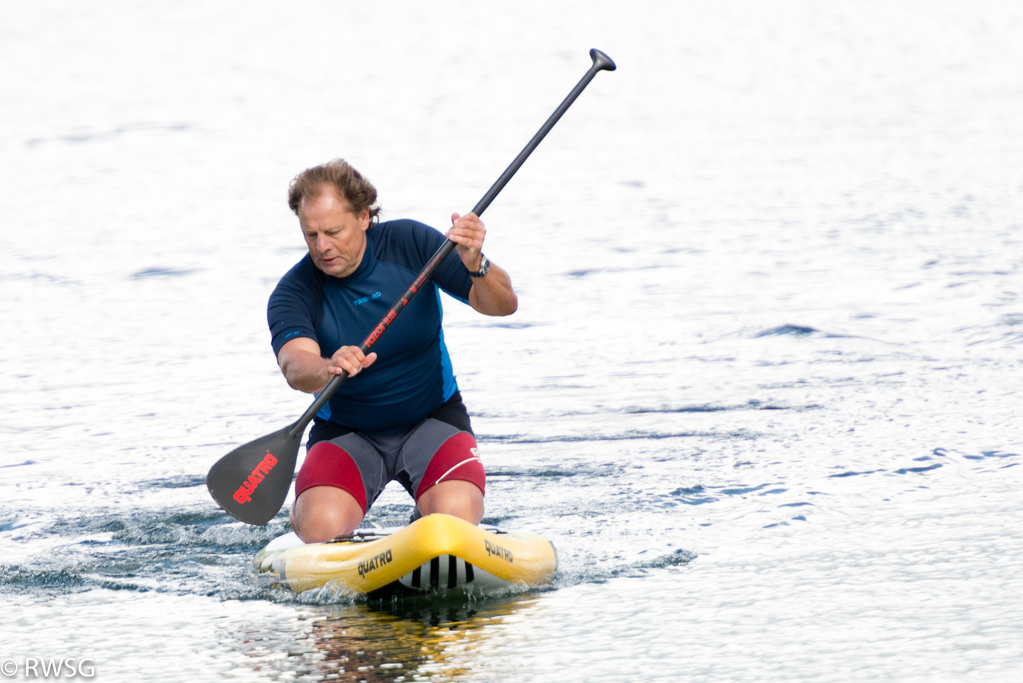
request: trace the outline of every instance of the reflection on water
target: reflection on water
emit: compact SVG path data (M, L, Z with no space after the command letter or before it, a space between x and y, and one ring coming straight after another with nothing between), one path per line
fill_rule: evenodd
M418 597L366 604L328 605L303 608L297 611L290 629L270 628L265 630L248 627L240 632L224 634L225 640L233 635L236 640L232 648L243 654L247 665L254 672L273 680L354 680L372 682L418 680L457 680L474 674L487 651L488 634L492 628L505 622L520 610L536 603L536 596L519 596L512 598L467 602L440 598Z

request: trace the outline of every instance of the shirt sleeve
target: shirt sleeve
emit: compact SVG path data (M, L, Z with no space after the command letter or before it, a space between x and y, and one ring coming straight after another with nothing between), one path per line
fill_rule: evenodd
M282 278L271 295L268 303L267 317L271 335L271 343L276 357L284 345L290 340L301 337L309 338L319 343L316 333L322 311L323 289L311 260L308 254Z

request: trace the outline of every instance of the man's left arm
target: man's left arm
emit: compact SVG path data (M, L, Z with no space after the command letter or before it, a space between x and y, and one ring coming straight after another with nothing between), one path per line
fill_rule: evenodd
M517 310L517 296L513 289L509 275L500 267L490 261L488 273L480 277L472 277L473 284L468 296L468 302L478 312L493 316L509 316ZM471 213L461 216L455 212L452 216L452 227L447 234L448 239L456 243L456 250L466 269L471 273L479 272L483 263L482 249L486 232L484 224L475 214Z

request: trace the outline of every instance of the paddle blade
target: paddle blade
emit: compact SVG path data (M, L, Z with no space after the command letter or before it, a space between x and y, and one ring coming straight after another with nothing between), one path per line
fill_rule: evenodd
M292 427L290 426L235 449L223 457L210 469L206 482L210 494L223 509L238 520L255 525L262 525L274 518L284 504L292 481L302 434L291 436Z

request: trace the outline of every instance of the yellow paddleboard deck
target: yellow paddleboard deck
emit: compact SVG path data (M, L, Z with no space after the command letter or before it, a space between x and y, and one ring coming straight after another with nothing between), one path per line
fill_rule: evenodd
M328 585L345 593L366 594L381 592L419 592L460 590L473 593L493 592L515 587L535 587L551 582L557 563L556 551L550 541L536 534L503 532L493 528L481 528L449 515L435 514L419 519L405 527L358 530L351 536L325 543L304 544L292 533L276 539L254 557L258 584L270 587L283 587L301 593Z

